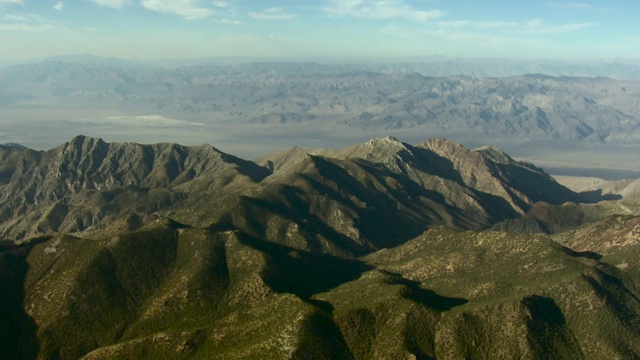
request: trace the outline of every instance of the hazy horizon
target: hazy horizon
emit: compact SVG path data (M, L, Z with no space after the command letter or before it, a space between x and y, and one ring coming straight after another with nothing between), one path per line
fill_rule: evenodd
M0 142L14 142L41 149L49 148L80 134L105 138L109 141L174 142L192 145L206 142L247 159L296 145L307 147L341 147L376 136L394 135L409 143L443 135L464 144L482 145L494 140L515 156L540 154L542 160L557 159L562 162L640 168L631 153L637 145L637 121L634 93L640 73L640 2L634 0L607 2L597 0L501 1L335 0L303 1L207 0L0 0L0 105ZM556 107L543 105L550 87L546 85L516 102L513 91L526 91L509 85L504 96L485 94L483 106L502 115L462 136L464 127L460 121L486 121L458 106L458 93L453 83L432 91L421 87L384 87L390 83L416 82L405 74L419 74L425 77L464 76L479 78L520 76L526 74L579 77L607 77L632 83L600 89L600 95L584 89L580 96L559 95L566 90L558 84ZM547 153L543 143L520 144L530 125L536 139L581 139L588 136L590 147L608 138L606 145L616 153L583 156L581 145L560 154ZM236 65L242 63L282 61L334 64L325 68L294 66L297 70ZM506 116L518 117L520 107L531 110L530 118L521 118L517 134L489 128ZM381 82L357 78L351 91L333 92L326 89L345 89L354 84L342 83L344 74L398 75ZM427 107L445 106L453 115L429 126ZM52 63L21 68L4 67L53 59L95 65L74 67ZM533 112L539 106L551 117L564 113L563 122L550 127ZM477 93L465 93L469 110L479 106L471 100L487 90L478 85ZM308 78L282 82L290 73L301 74L312 72ZM426 101L436 93L443 98L441 105ZM199 68L186 65L232 65L221 70L216 66ZM333 73L333 83L317 84ZM358 119L381 117L369 125ZM416 100L407 95L412 92L425 94ZM359 112L348 110L360 101ZM279 80L267 76L279 72ZM458 122L455 132L447 127ZM152 67L164 68L155 72L147 70ZM287 102L277 95L286 93ZM418 135L413 127L423 127ZM618 98L631 99L620 104ZM619 92L617 97L605 94Z
M402 0L324 0L311 3L286 0L263 2L254 1L152 0L73 0L46 2L31 0L0 0L0 46L5 60L22 60L73 54L89 54L127 59L184 59L232 57L315 59L331 57L376 58L442 56L454 58L500 58L520 60L589 60L640 59L640 33L638 29L640 2L629 0L612 2L590 1L490 1L486 2L462 1L455 2Z

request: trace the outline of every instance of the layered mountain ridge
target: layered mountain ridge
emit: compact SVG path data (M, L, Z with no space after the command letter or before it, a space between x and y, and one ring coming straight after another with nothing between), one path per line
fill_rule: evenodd
M534 202L543 201L558 204L581 199L532 165L515 161L497 149L489 148L471 151L455 143L442 139L434 139L413 147L391 137L374 139L366 143L337 151L317 150L314 155L304 151L286 160L278 159L279 169L274 171L223 153L208 145L189 147L172 144L140 145L132 143L106 143L100 139L78 136L68 143L44 152L22 149L2 149L2 195L0 199L2 235L15 240L47 231L81 231L99 224L105 218L115 220L108 212L119 215L147 208L146 215L162 215L171 208L192 208L189 213L202 213L199 218L184 218L186 211L178 215L178 220L195 225L227 221L246 204L261 200L263 205L296 200L303 208L314 209L313 202L319 201L342 210L349 222L368 217L357 212L371 212L383 203L400 217L413 218L422 231L429 225L438 224L478 229L486 228L496 222L524 214ZM235 190L239 195L212 211L200 203L206 195L230 196ZM96 214L83 216L73 211L85 211L93 198ZM291 200L278 198L290 192ZM265 213L272 213L270 209L261 209ZM136 199L127 203L127 196ZM226 212L221 210L234 203ZM323 214L321 221L328 221Z
M633 200L580 205L582 199L532 164L515 160L492 145L472 150L438 137L413 146L387 136L339 150L293 148L254 162L241 160L207 145L192 147L168 144L107 143L99 139L80 136L49 151L0 147L0 232L5 240L0 243L0 353L7 358L124 359L144 357L182 359L363 359L554 358L571 359L632 358L640 356L640 273L634 261L638 257L640 205ZM516 227L533 221L554 235L515 233Z

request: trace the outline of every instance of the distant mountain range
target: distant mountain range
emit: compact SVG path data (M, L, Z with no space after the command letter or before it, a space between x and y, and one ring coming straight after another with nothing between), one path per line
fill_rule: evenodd
M39 149L55 145L80 131L126 141L176 141L176 136L192 144L213 143L238 153L241 143L252 143L251 155L256 157L282 148L284 144L308 146L340 147L372 137L391 134L406 141L415 142L428 137L438 136L450 138L473 147L489 143L498 145L519 157L636 170L640 169L640 163L629 157L637 152L640 141L640 81L636 80L617 80L601 77L574 77L531 74L511 76L511 71L489 77L483 72L454 76L439 70L437 64L457 66L447 58L440 63L377 65L294 63L275 63L207 64L179 67L145 67L103 60L75 62L49 61L0 69L0 101L4 126L0 142L16 142ZM590 76L594 73L552 71L543 67L531 71ZM505 69L487 62L486 69Z
M366 70L375 72L398 73L415 72L429 76L507 77L538 73L553 76L600 77L624 80L640 80L640 59L623 59L592 61L524 60L489 58L452 58L441 56L419 57L389 59L385 61L368 58L278 58L232 57L181 59L128 59L98 56L87 54L75 54L27 60L12 60L0 59L0 66L8 66L39 63L44 61L99 65L111 67L158 68L170 68L215 65L226 66L230 65L258 63L309 63L329 65L338 65L355 70Z
M0 353L7 358L113 359L144 358L261 359L267 358L358 359L558 358L632 358L640 356L640 269L637 265L640 237L640 194L629 193L623 199L596 203L568 189L530 162L517 161L493 145L470 150L447 139L433 138L411 146L392 137L377 138L338 150L293 148L250 162L225 153L209 145L109 143L81 135L48 151L0 146L0 251Z

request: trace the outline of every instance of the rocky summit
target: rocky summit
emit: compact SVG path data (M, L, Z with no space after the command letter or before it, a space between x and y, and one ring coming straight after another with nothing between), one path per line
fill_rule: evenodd
M392 137L378 138L340 150L294 148L248 162L207 145L192 147L170 144L108 143L98 139L79 136L49 151L37 151L18 146L0 146L0 359L110 359L153 358L182 359L538 359L623 359L640 357L640 271L637 265L640 248L640 200L636 195L598 203L559 184L538 166L514 159L493 145L471 150L440 137L411 146Z

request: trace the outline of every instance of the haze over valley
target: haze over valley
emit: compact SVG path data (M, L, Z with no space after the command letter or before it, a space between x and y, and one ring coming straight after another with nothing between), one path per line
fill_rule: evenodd
M91 58L89 62L48 61L0 69L3 127L0 140L39 149L46 149L80 133L115 141L154 142L177 142L189 145L209 143L247 158L255 158L293 146L339 148L374 137L391 135L409 142L416 142L428 137L447 137L471 147L494 144L517 156L553 167L605 167L640 171L640 160L636 155L640 138L640 82L636 79L623 79L558 76L531 74L497 77L443 76L439 73L473 72L473 62L446 70L433 66L437 76L427 76L430 63L368 64L256 63L186 66L169 68L147 67ZM568 67L555 69L560 74L571 72ZM612 73L625 66L611 64ZM487 76L499 73L486 69ZM496 60L492 63L499 69L501 62Z

